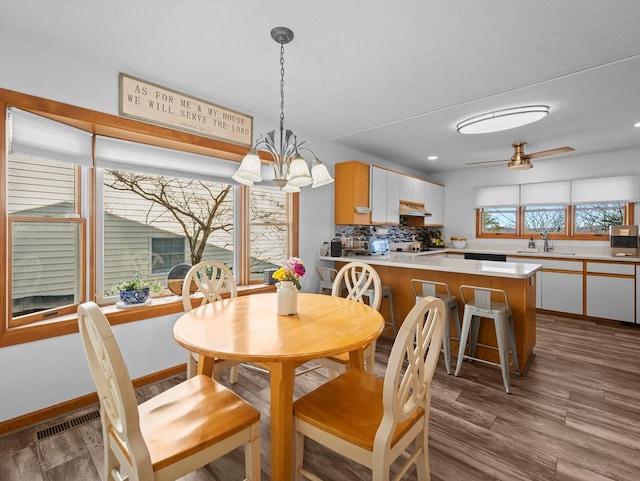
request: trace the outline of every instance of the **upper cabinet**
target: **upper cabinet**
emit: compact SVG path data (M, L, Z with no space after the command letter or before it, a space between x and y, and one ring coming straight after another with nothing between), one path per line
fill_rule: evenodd
M370 187L370 195L372 211L371 216L371 223L376 224L399 224L399 212L401 181L401 174L374 166L371 166Z
M425 209L433 215L424 218L424 224L434 226L444 226L444 186L430 182L424 182L424 197L423 201L425 205Z
M424 205L427 211L431 212L433 216L423 217L406 217L414 222L409 225L443 226L444 216L444 186L354 160L335 164L335 224L363 225L382 224L400 224L400 201Z
M357 161L347 161L349 162L336 163L335 168L335 224L352 224L367 225L371 224L371 207L369 200L370 165Z

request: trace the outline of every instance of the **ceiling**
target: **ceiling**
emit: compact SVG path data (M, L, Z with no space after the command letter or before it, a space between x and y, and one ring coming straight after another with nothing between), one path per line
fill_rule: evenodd
M569 145L576 149L569 156L640 147L640 97L640 3L636 0L518 0L458 0L454 2L427 0L294 1L238 0L112 0L108 2L15 0L1 0L0 29L9 35L98 63L114 64L121 72L261 118L273 119L275 129L279 111L279 46L270 37L270 28L283 25L295 31L295 40L285 47L285 125L427 173L463 169L465 163L510 158L512 142L527 141L527 153ZM531 104L549 104L551 114L540 122L499 133L476 135L458 135L454 125L468 117L506 107ZM427 155L438 155L438 161L427 161Z

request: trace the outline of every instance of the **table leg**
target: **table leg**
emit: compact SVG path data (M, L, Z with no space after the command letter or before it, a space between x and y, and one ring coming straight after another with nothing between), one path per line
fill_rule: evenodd
M214 364L215 360L210 357L206 357L200 354L198 357L197 374L203 374L209 377L213 377Z
M274 362L271 367L270 383L271 403L271 479L275 481L289 481L293 479L293 417L292 413L294 382L294 374L295 364L291 362Z
M359 350L349 352L350 360L350 368L354 368L364 370L364 356L363 349L357 349Z

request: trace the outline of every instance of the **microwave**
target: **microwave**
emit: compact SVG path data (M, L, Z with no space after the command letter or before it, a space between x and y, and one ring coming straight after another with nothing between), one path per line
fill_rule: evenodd
M612 256L627 256L638 257L639 230L637 225L612 225L610 228L610 252Z

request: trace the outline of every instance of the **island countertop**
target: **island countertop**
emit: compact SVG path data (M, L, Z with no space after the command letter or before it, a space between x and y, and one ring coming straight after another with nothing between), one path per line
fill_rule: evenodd
M525 279L533 275L542 268L541 264L474 260L444 257L438 252L427 252L423 253L392 253L382 256L351 256L341 257L321 256L320 260L339 262L351 262L358 261L373 265L427 270L463 274Z

